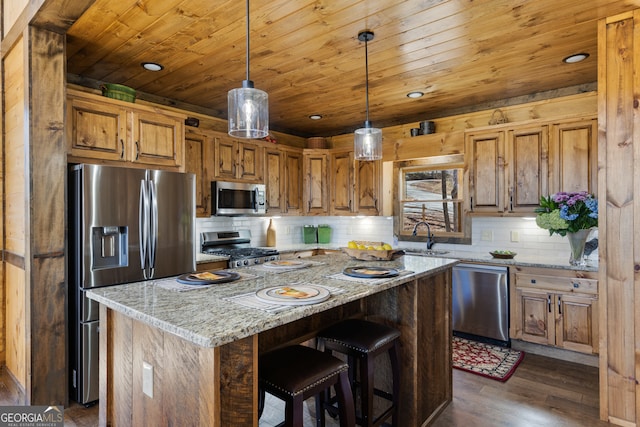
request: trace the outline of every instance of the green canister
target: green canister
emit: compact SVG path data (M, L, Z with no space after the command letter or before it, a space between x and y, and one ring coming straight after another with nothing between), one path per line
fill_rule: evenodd
M331 239L331 229L329 225L325 224L320 224L322 225L318 225L318 243L330 243Z
M303 240L305 244L313 243L317 243L318 242L318 238L317 227L313 225L304 225L303 228Z

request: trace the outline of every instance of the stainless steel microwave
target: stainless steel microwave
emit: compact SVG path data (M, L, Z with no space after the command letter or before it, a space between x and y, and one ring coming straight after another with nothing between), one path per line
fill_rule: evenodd
M265 184L246 183L232 182L214 181L211 183L212 205L212 215L223 216L248 215L258 215L266 213L265 188Z

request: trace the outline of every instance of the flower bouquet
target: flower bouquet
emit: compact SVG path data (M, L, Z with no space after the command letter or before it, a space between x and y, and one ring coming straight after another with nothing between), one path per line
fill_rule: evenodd
M570 264L575 265L584 265L584 245L592 228L598 226L598 201L593 195L581 190L581 192L560 192L548 197L541 196L540 206L534 210L537 214L536 223L539 227L549 230L550 235L556 233L562 236L567 236L571 245L571 253Z

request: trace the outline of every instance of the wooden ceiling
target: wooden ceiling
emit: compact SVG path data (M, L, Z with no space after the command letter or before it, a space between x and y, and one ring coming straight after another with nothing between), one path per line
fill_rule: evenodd
M640 7L639 1L598 0L253 0L250 5L250 76L256 87L269 93L270 129L302 136L327 136L348 133L362 126L365 119L365 45L356 38L359 31L369 28L376 36L368 43L370 120L376 128L430 119L505 99L593 83L597 75L597 19ZM226 118L228 90L241 86L246 70L246 3L239 0L97 0L67 31L68 72L75 80L126 84L144 94L193 105L219 118ZM575 64L562 63L562 58L577 52L589 53L589 59ZM140 64L145 61L160 62L165 68L159 72L145 71ZM405 95L412 90L426 93L421 99L410 99ZM307 116L321 113L323 120L312 121Z

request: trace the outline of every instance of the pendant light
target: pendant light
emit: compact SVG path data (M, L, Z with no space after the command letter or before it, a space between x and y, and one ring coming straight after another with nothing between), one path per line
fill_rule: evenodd
M233 89L228 92L228 134L234 137L250 139L259 139L269 136L268 117L268 96L266 92L255 88L253 83L250 79L249 68L250 59L249 38L249 0L246 0L246 7L246 80L243 79L242 88Z
M366 119L364 123L364 127L356 130L355 132L354 145L355 159L368 161L373 160L380 160L382 157L382 133L381 129L373 128L369 119L369 105L368 82L368 42L374 38L374 33L365 29L358 34L358 39L365 42L365 46L366 90Z

